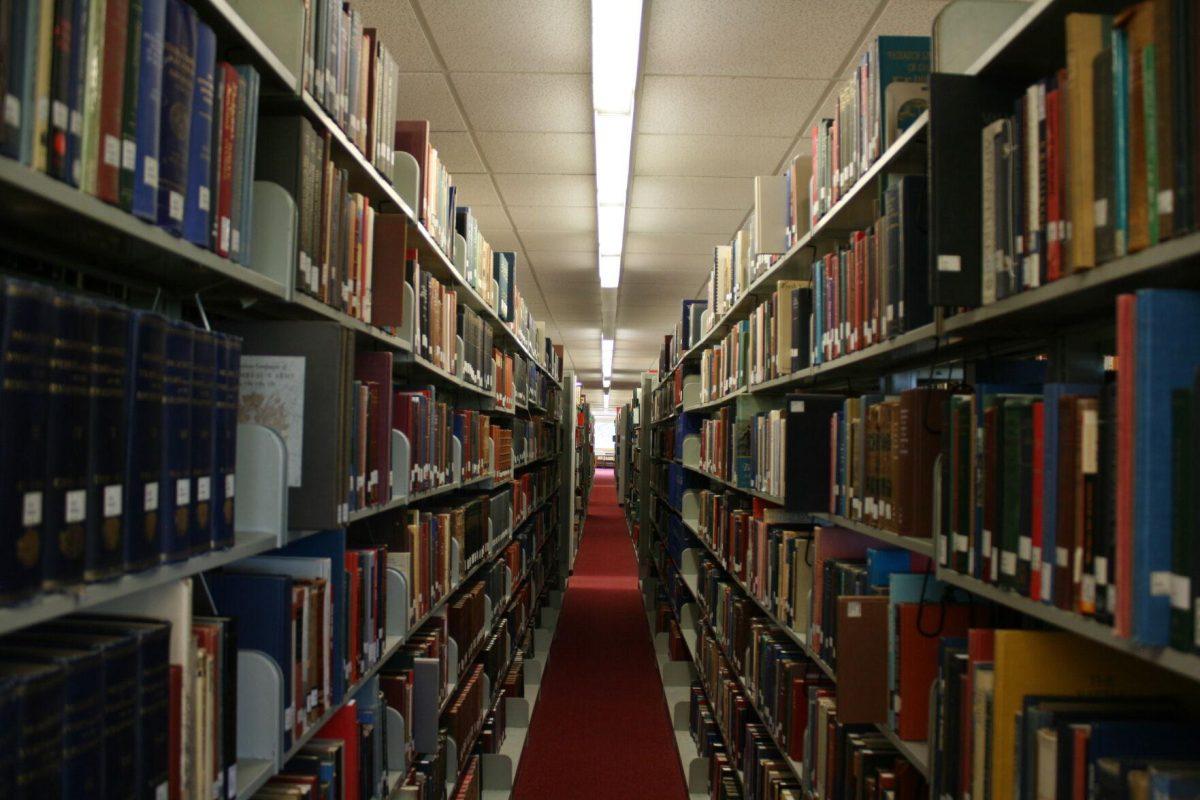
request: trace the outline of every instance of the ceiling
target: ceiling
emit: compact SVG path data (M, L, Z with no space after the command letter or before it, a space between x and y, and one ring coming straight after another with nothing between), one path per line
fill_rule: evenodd
M814 117L830 115L832 98L869 42L877 34L927 34L945 0L646 0L622 276L619 289L612 403L625 402L640 373L655 366L662 339L679 315L679 301L701 293L714 245L727 242L751 209L753 175L778 173ZM459 203L471 207L493 248L518 252L518 287L536 318L546 321L551 337L567 346L568 363L599 402L601 305L598 279L590 69L590 4L588 0L355 0L369 26L374 24L400 63L400 116L430 119L433 142L458 188Z

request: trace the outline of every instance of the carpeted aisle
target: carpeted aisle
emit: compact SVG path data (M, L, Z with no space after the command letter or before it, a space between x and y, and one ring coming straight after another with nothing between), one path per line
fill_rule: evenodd
M512 796L516 800L684 800L687 794L637 581L637 565L621 507L617 506L613 471L597 470L581 547L570 579Z

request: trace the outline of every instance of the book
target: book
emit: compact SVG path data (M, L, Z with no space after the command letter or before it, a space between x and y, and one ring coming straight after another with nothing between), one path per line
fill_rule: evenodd
M136 138L133 150L136 154L136 160L130 206L132 213L146 221L157 222L159 213L161 116L163 105L163 75L167 12L167 0L141 0L142 6L140 51L138 61Z
M182 227L183 237L200 247L208 248L211 241L211 214L213 203L211 181L216 69L216 36L209 26L200 21L196 29L195 72L188 140L186 187L184 194Z

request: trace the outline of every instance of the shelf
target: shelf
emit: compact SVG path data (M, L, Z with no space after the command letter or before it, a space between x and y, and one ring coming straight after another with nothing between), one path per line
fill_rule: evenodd
M297 306L316 315L339 323L343 326L374 342L384 345L398 352L411 353L411 343L399 337L393 335L373 325L336 309L305 293L295 292L292 302Z
M437 496L463 490L492 479L493 475L486 475L466 481L449 484L420 492L412 493L404 498L396 498L386 503L369 506L349 512L346 524L349 524L400 508Z
M677 460L673 463L678 463L685 469L734 490L780 506L785 505L785 499L756 490L738 486L724 479L711 474L696 467L690 466Z
M929 768L929 747L927 742L916 742L901 740L898 735L885 724L876 724L877 728L908 761L919 770L926 780L930 779Z
M734 403L737 397L744 395L748 393L747 387L739 387L739 388L718 398L703 402L691 407L679 407L683 413L691 413L704 411L710 409L715 408Z
M493 390L484 388L471 383L426 359L415 352L409 352L400 356L396 361L397 365L404 368L416 368L422 370L440 382L458 389L489 399L495 399Z
M0 634L7 633L57 617L85 610L105 603L269 551L279 546L275 536L268 534L238 534L236 543L228 549L210 551L179 562L164 564L107 581L81 585L64 591L40 594L20 604L0 609Z
M939 566L934 576L943 582L1057 627L1187 678L1200 681L1200 655L1182 652L1169 648L1148 647L1116 635L1111 627L1077 613L1032 600L1005 589L1001 589L977 579Z
M935 556L933 540L900 535L890 531L866 525L845 517L830 514L814 513L814 519L818 521L827 521L829 525L845 528L878 540L883 543L906 550L930 558Z

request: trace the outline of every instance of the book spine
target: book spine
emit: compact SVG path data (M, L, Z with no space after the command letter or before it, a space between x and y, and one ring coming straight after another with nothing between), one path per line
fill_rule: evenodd
M170 747L170 688L169 631L165 627L151 634L142 634L139 655L139 723L140 727L139 746L140 775L142 779L142 800L157 800L167 796L168 779L170 768L168 755Z
M195 11L180 0L167 0L166 21L164 30L160 130L159 181L157 223L177 237L183 234L184 209L187 198L189 143L192 126L192 104L196 81L198 21Z
M132 209L135 180L138 158L137 148L140 68L144 15L144 0L127 0L127 9L125 63L121 103L120 148L120 166L118 180L118 204L127 211Z
M162 460L159 482L159 537L161 560L174 561L188 556L194 495L190 464L191 399L194 352L194 335L192 329L183 322L168 323L165 338L161 441Z
M240 172L236 180L235 191L240 191L241 203L237 222L238 238L238 247L235 260L244 265L251 264L253 231L252 220L254 176L258 118L258 108L261 80L258 72L248 65L242 65L238 67L238 74L244 78L247 91L246 99L244 148Z
M129 356L130 334L130 313L125 309L109 303L98 307L91 379L89 419L89 474L86 547L83 577L91 582L121 572L124 549L122 540L126 519L123 492L128 418L125 406L125 377Z
M79 186L86 193L96 195L99 164L101 160L100 115L103 84L103 64L105 49L105 35L107 24L107 0L89 0L85 46L85 70L81 110L82 116Z
M70 59L67 92L67 103L66 170L65 181L73 186L81 187L84 131L84 106L87 87L88 53L88 23L91 0L75 0L72 10L73 16L70 28Z
M167 0L142 0L143 7L141 44L138 65L135 153L136 161L131 202L132 213L148 221L156 221L158 216L160 125L162 103L164 40Z
M220 147L219 180L215 187L216 199L216 213L214 223L214 248L218 255L226 256L230 254L232 227L231 219L237 110L240 91L237 73L230 64L222 62L221 67L223 94L221 103L222 117L220 124Z
M219 342L217 379L214 414L214 447L213 520L212 547L218 549L232 546L235 541L235 519L237 420L238 411L241 340L232 336L221 336Z
M228 255L230 259L238 261L241 253L241 219L244 196L241 191L241 183L244 174L246 151L248 146L247 109L249 97L249 86L242 70L236 69L238 87L234 123L233 156L230 183L230 202L229 211L230 229Z
M213 30L201 22L198 27L194 87L191 110L190 132L188 138L187 181L184 206L183 236L197 246L207 248L210 242L211 232L210 214L212 205L211 178L212 172L211 161L213 137L215 60L216 39Z
M69 181L70 174L69 163L70 100L72 77L71 67L73 48L73 34L75 0L55 0L54 12L53 46L51 60L51 77L50 81L48 138L46 144L48 173L61 181Z
M104 51L106 55L101 66L102 81L98 129L99 151L96 178L96 194L101 199L115 205L120 199L121 146L124 96L127 66L130 0L106 0L104 38Z
M45 588L59 588L82 580L87 519L89 389L91 380L91 349L94 343L96 314L94 306L67 295L57 295L51 300L53 321L50 330L49 385L45 444L47 452L46 479L46 535L42 542L42 583Z
M132 315L130 322L130 344L124 403L129 424L127 435L124 502L125 513L124 550L124 565L127 570L143 569L157 562L159 553L160 483L162 456L163 392L166 320L156 314L140 312Z
M211 548L215 528L213 503L215 468L215 416L219 343L217 337L209 331L195 330L190 399L190 467L191 485L194 495L190 517L189 552L195 554Z

